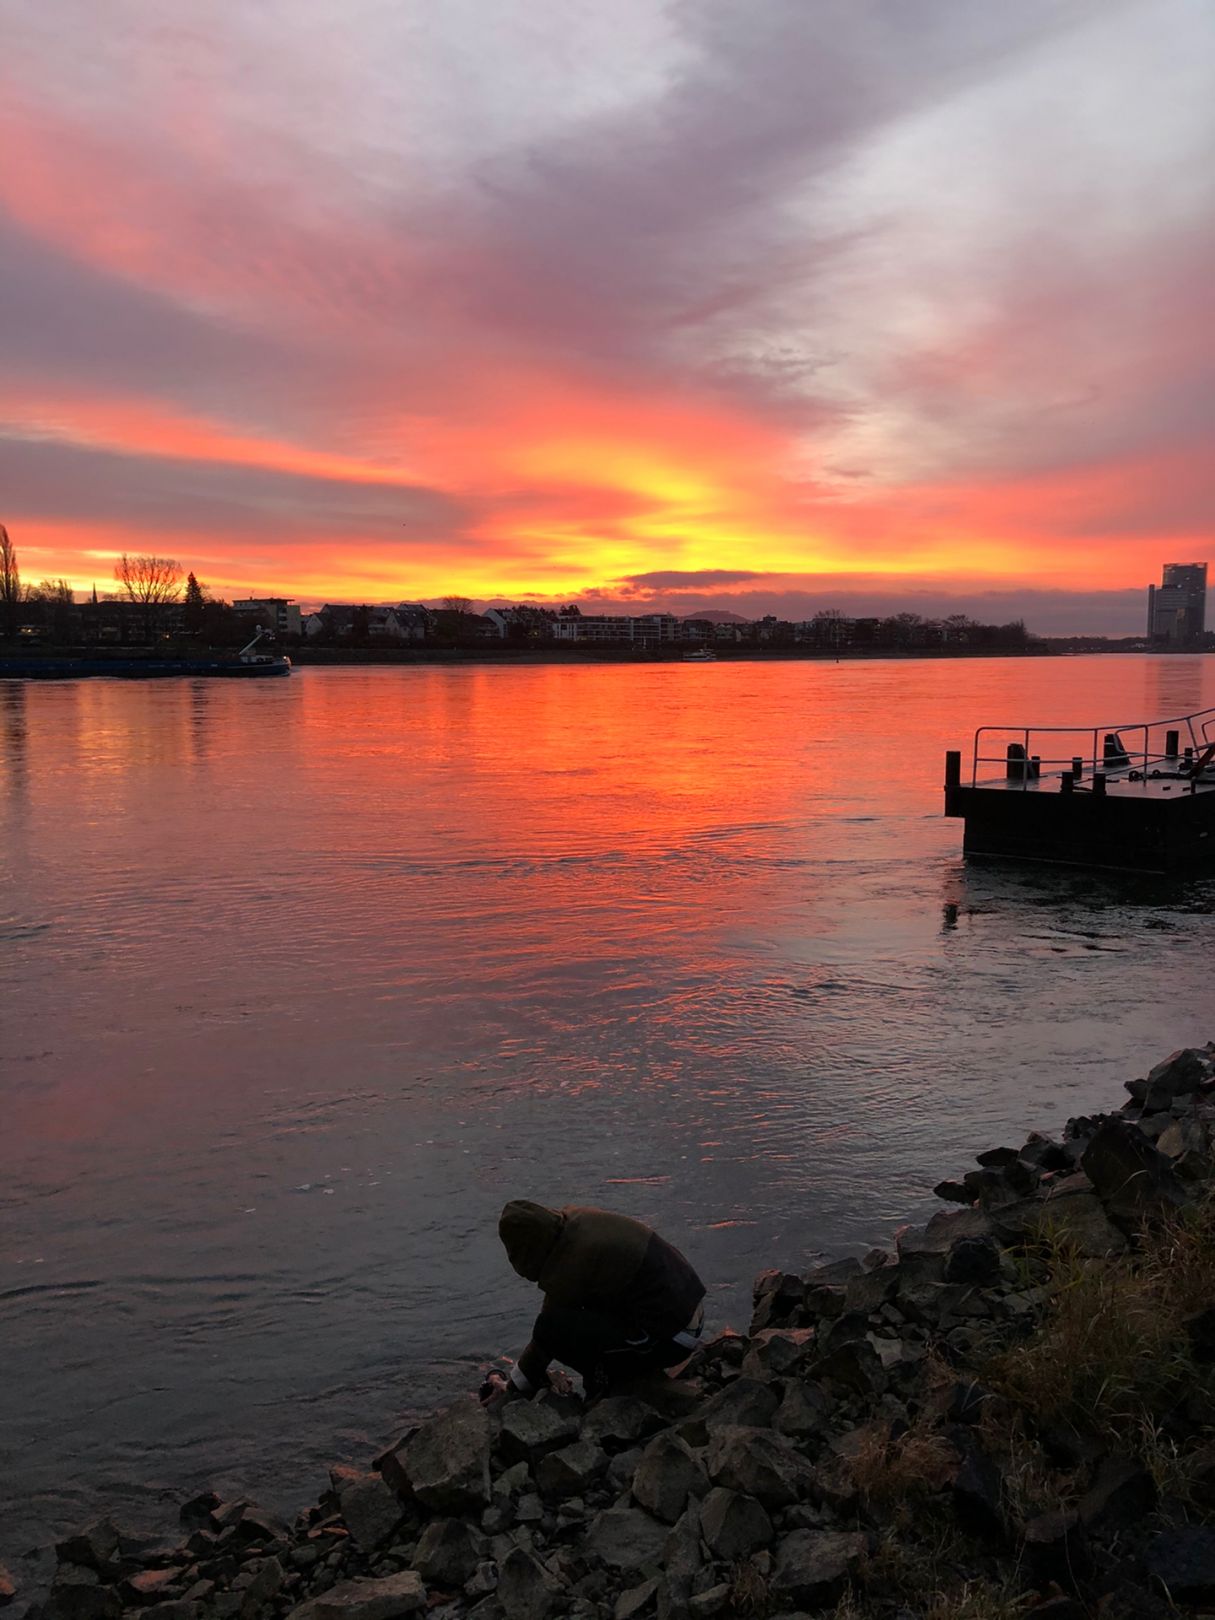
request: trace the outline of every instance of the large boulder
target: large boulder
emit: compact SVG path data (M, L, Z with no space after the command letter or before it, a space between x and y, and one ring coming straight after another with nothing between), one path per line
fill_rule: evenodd
M122 1607L119 1594L115 1588L103 1585L97 1572L82 1565L61 1564L57 1570L42 1612L46 1620L118 1620Z
M600 1513L591 1526L586 1539L587 1548L611 1568L626 1571L637 1571L660 1564L665 1543L670 1532L668 1526L640 1509L613 1508Z
M856 1572L867 1547L866 1537L861 1533L797 1529L785 1536L778 1545L771 1581L771 1590L776 1600L807 1608L824 1608L838 1601L843 1594L850 1577Z
M758 1499L766 1508L779 1508L797 1501L808 1487L811 1476L809 1465L788 1440L768 1429L736 1426L721 1429L713 1433L708 1450L707 1470L714 1483Z
M544 1620L554 1610L562 1593L561 1585L540 1562L522 1546L516 1546L507 1555L500 1568L497 1590L497 1601L509 1620Z
M364 1552L370 1552L390 1538L402 1522L403 1510L400 1499L380 1474L364 1472L345 1466L336 1466L330 1470L330 1478L344 1520L356 1545Z
M1171 1210L1182 1207L1187 1196L1168 1156L1159 1152L1136 1127L1122 1120L1109 1120L1100 1125L1082 1153L1081 1163L1100 1200L1114 1221L1128 1230Z
M1093 1192L1069 1191L1004 1207L993 1215L1000 1238L1007 1243L1029 1244L1050 1238L1066 1242L1083 1258L1103 1258L1124 1252L1127 1246L1123 1233L1112 1223L1101 1201Z
M62 1563L74 1565L104 1573L114 1567L119 1557L120 1545L119 1533L114 1523L106 1517L56 1543L55 1549L58 1560Z
M443 1410L379 1460L382 1473L394 1488L411 1493L423 1505L439 1512L454 1513L483 1506L489 1501L491 1433L489 1416L472 1394Z
M702 1465L685 1442L670 1434L660 1434L647 1445L633 1475L632 1493L638 1504L659 1519L673 1525L683 1513L690 1495L699 1496L709 1488Z
M512 1462L536 1458L565 1445L578 1435L577 1419L539 1398L531 1401L515 1400L503 1407L499 1447L504 1457Z
M596 1442L609 1451L625 1450L662 1427L662 1418L646 1403L631 1396L608 1396L596 1403L588 1412L582 1423L582 1438Z
M763 1505L755 1499L723 1487L714 1487L705 1497L700 1508L701 1534L715 1560L732 1563L769 1544L774 1534L772 1522Z
M417 1571L408 1570L377 1578L360 1578L342 1582L290 1610L289 1620L394 1620L422 1609L426 1606L426 1589Z
M534 1474L537 1486L544 1494L558 1498L582 1494L607 1468L609 1459L604 1450L590 1439L580 1439L572 1444L542 1456L535 1465Z
M697 1415L709 1430L729 1426L763 1427L771 1423L779 1404L779 1395L766 1383L752 1378L740 1376L704 1401Z
M1185 1525L1168 1530L1155 1537L1147 1549L1145 1562L1148 1572L1164 1587L1171 1601L1190 1604L1205 1603L1215 1598L1215 1529L1207 1525Z
M418 1541L411 1562L413 1567L427 1584L450 1588L461 1587L473 1576L487 1555L488 1545L485 1537L464 1520L448 1517L432 1520L426 1527Z

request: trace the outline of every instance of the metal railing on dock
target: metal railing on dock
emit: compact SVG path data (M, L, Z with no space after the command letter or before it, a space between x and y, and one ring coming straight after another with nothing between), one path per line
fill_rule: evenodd
M1064 787L1084 787L1103 791L1108 780L1149 783L1165 778L1215 783L1215 756L1215 707L1185 715L1143 723L1099 725L1090 727L1042 726L1025 727L983 726L975 731L972 759L971 787L997 783L1029 790L1046 777L1056 777Z

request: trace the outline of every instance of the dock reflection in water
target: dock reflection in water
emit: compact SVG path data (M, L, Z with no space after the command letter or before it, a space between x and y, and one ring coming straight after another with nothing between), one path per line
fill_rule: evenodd
M1211 659L1100 659L303 671L265 686L96 682L0 690L0 935L6 978L0 1069L6 1163L0 1261L6 1376L0 1389L0 1540L12 1552L101 1502L154 1516L194 1487L226 1480L285 1508L313 1497L329 1461L366 1450L404 1416L469 1385L478 1359L518 1346L535 1300L502 1263L493 1222L506 1197L603 1203L646 1217L687 1249L712 1285L715 1320L745 1321L754 1271L884 1239L979 1148L1117 1099L1118 1085L1178 1041L1204 1039L1209 885L1174 887L1023 869L966 869L940 805L942 754L995 714L1086 723L1215 703Z

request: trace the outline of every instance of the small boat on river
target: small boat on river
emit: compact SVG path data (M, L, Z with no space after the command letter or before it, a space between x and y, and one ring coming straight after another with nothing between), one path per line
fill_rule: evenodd
M242 678L283 677L291 674L291 660L284 655L255 651L265 632L260 629L253 639L235 655L217 655L205 658L164 656L152 651L144 655L99 653L79 656L26 656L22 658L0 657L0 679L74 679L106 676L133 679L167 678L177 676Z
M698 663L717 662L717 656L715 652L706 648L700 648L693 651L685 652L682 656L682 661Z
M1215 712L1213 708L1170 719L1083 728L982 726L975 733L968 781L963 778L961 751L946 753L945 815L964 820L963 851L967 856L994 857L1148 873L1176 875L1215 867Z

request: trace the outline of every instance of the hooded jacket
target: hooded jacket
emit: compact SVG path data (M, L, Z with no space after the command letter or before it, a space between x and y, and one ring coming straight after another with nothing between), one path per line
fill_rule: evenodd
M506 1204L498 1228L512 1266L521 1275L537 1283L545 1294L545 1305L600 1310L617 1316L624 1322L661 1338L684 1329L705 1294L705 1287L684 1256L641 1221L594 1208L572 1205L556 1211L522 1199Z

